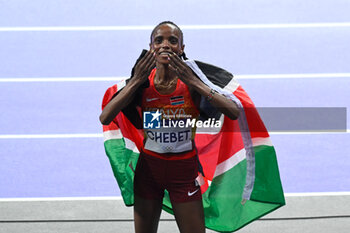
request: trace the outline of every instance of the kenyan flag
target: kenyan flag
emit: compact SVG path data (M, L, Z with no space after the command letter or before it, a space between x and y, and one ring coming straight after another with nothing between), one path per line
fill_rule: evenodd
M275 150L271 143L269 135L252 102L241 86L235 80L231 74L220 68L200 62L185 61L202 81L212 88L236 102L241 108L240 118L234 121L222 116L223 125L220 131L215 133L197 132L195 142L198 149L199 159L203 168L204 178L200 173L198 179L201 186L205 216L206 227L221 232L228 232L235 231L258 218L284 205L285 201L280 180ZM143 140L142 130L136 129L124 114L120 113L110 125L104 127L105 149L122 194L124 202L128 206L133 205L133 177L139 153ZM103 100L102 108L106 105L118 90L125 86L125 82L120 82L107 90ZM163 202L163 209L172 213L172 209L169 197L166 192Z

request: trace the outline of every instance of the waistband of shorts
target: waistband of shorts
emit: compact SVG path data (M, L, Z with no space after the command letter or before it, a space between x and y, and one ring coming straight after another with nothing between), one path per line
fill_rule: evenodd
M151 151L144 148L142 148L141 153L154 157L165 160L182 160L192 158L196 156L197 154L197 153L196 149L193 149L193 150L181 153L166 153L162 154Z

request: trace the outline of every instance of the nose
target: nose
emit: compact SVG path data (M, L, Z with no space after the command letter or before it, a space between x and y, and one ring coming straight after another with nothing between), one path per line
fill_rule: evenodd
M170 48L169 43L169 41L167 40L163 40L162 43L161 47L164 48Z

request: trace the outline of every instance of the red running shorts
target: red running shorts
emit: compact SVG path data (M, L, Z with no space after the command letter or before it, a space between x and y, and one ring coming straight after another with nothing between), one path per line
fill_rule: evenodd
M194 201L202 199L200 187L195 180L198 175L198 163L197 156L181 160L171 160L161 159L141 152L135 171L134 184L134 191L137 196L146 199L156 200L163 199L165 188L169 193L171 202L180 203Z

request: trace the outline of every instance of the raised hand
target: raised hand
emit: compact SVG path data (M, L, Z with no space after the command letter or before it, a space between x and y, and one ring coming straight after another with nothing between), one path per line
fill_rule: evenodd
M178 78L182 80L186 85L191 86L195 85L195 82L199 80L198 79L194 74L192 70L187 65L177 54L174 53L169 55L169 60L170 62L169 67L177 74Z
M153 51L147 51L144 57L139 61L135 67L133 78L131 78L129 83L106 105L102 112L100 116L100 120L102 124L107 125L111 122L120 111L132 101L135 96L135 94L140 86L147 80L149 75L151 71L155 65L155 60Z
M153 51L147 51L147 52L144 57L142 57L140 61L136 64L134 71L134 75L130 82L136 82L138 86L145 82L147 80L150 73L155 66L156 63Z
M191 69L187 65L184 61L182 61L176 54L172 54L168 56L170 62L169 66L177 75L179 79L180 79L187 85L201 95L211 102L212 106L216 107L220 111L233 120L237 119L239 115L239 108L234 102L220 94L211 89L197 78Z

